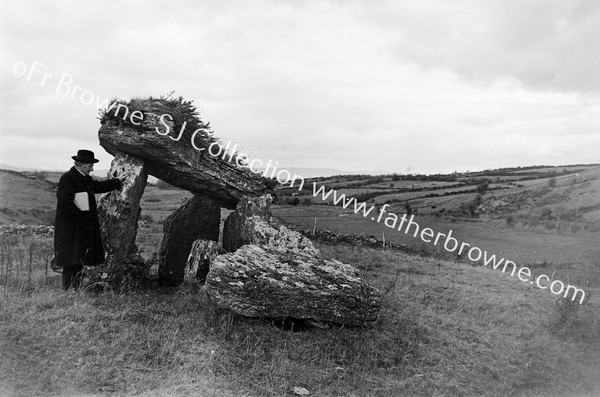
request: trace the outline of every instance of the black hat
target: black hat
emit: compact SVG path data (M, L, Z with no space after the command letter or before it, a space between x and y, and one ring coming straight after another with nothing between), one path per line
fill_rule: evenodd
M100 161L94 158L94 154L92 151L86 150L81 149L80 151L79 149L76 156L72 156L72 159L84 163L89 163L87 164L96 163Z

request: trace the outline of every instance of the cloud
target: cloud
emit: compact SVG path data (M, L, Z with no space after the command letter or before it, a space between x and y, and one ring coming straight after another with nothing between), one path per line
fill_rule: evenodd
M447 68L468 79L489 82L510 76L535 89L599 92L600 88L600 73L595 66L600 60L600 49L597 44L600 39L600 3L587 1L548 1L495 0L483 2L461 1L456 2L434 1L419 2L418 6L405 2L379 2L372 7L364 7L365 18L374 26L385 31L394 38L393 54L399 59L411 61L427 68Z
M214 1L169 3L132 1L116 4L74 2L42 3L8 1L0 33L2 47L1 114L3 135L19 135L30 141L4 137L0 162L42 162L38 156L23 157L35 138L66 156L84 146L103 153L97 142L96 106L82 103L80 93L86 89L99 98L158 96L172 91L194 101L205 121L210 121L218 137L240 143L240 148L255 158L277 161L284 165L401 171L412 165L414 172L432 172L519 165L591 162L598 157L592 148L600 143L599 130L598 73L593 67L597 62L598 8L588 2L473 2L469 1L369 2L356 0L348 2ZM45 69L30 80L14 77L10 68L16 61L45 63ZM73 78L68 95L57 95L57 84L66 72ZM54 75L44 87L39 85L44 72ZM49 154L43 164L57 164ZM82 88L71 98L75 85ZM60 147L49 142L54 136Z

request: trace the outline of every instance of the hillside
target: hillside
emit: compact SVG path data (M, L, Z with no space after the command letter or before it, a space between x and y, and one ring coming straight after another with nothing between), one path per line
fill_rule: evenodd
M151 396L155 395L292 396L294 387L304 387L314 396L600 396L600 305L597 300L600 284L600 234L590 226L597 225L598 166L560 167L559 171L549 168L503 171L507 175L473 174L434 176L348 176L316 179L327 186L366 197L368 204L380 207L387 202L401 214L409 208L421 226L444 232L452 229L459 238L531 267L533 274L578 285L586 291L585 303L571 302L502 273L441 251L410 235L394 231L340 206L322 205L310 194L298 195L282 186L273 215L293 227L375 237L377 249L361 245L315 241L324 255L355 265L367 281L382 291L385 303L380 320L370 329L330 328L324 330L286 327L271 320L250 320L216 309L195 283L186 284L178 289L161 288L150 279L145 285L101 294L60 291L60 276L47 269L52 253L52 236L0 234L0 288L3 292L0 309L0 395L96 395ZM55 186L41 175L1 171L3 223L26 220L32 223L53 212ZM147 188L142 200L142 215L137 242L143 257L154 265L162 236L162 220L189 198L191 194L161 183ZM472 214L466 205L475 199L478 185L495 176ZM406 245L411 250L381 248L382 239ZM313 205L292 205L295 199L315 201ZM561 215L575 209L576 217ZM66 334L72 344L64 346Z
M13 223L26 224L39 224L48 225L53 223L54 219L54 212L56 204L56 185L44 179L47 174L38 172L26 173L8 170L0 170L0 224L9 224Z
M365 236L406 246L422 255L475 264L465 257L449 252L410 234L391 229L364 216L362 211L356 211L356 203L364 202L378 214L387 203L386 213L413 215L421 228L428 227L436 232L447 233L450 229L459 240L532 268L535 273L568 279L584 285L600 281L600 167L596 165L574 165L576 166L515 168L472 173L428 176L391 175L374 177L362 176L341 176L308 180L301 192L290 187L281 187L274 215L282 221L306 230L326 230L343 234ZM334 195L330 194L327 200L322 200L322 194L313 195L313 184L336 190L338 201L343 193L346 198L333 205ZM343 208L342 201L354 196L355 202Z
M595 232L600 230L597 222L600 218L600 165L578 165L557 167L519 168L447 175L383 175L371 177L365 175L307 179L301 191L293 187L281 186L278 191L279 203L311 205L333 204L333 194L324 201L320 195L314 196L313 184L336 190L339 196L343 193L347 198L354 197L357 202L364 202L378 208L389 203L388 211L433 216L451 220L481 221L502 220L514 226L534 227L542 223L549 229L570 232L588 231Z
M28 170L18 171L7 169L0 169L0 224L53 225L56 202L56 190L60 177L64 172L37 170ZM99 170L92 174L94 178L107 173Z

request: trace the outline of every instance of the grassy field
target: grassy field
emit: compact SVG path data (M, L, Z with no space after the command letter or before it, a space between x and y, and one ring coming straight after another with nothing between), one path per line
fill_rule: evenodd
M384 297L380 319L370 328L331 327L323 330L305 327L301 322L281 324L272 320L246 319L216 308L198 284L188 283L176 289L162 288L150 280L140 288L97 294L89 291L63 292L60 288L60 276L47 268L53 240L47 236L0 234L0 396L294 396L294 387L303 387L316 396L600 396L600 238L597 232L571 232L572 228L555 230L556 219L536 225L524 223L529 213L544 205L553 211L565 203L584 209L598 203L598 170L594 168L573 184L567 175L557 177L553 190L545 179L506 191L493 191L493 196L511 205L521 202L522 210L494 209L473 218L416 213L418 225L446 233L451 228L458 239L532 267L535 274L547 274L585 288L588 299L584 305L568 302L507 275L446 254L421 241L334 206L275 206L273 215L281 221L312 230L317 217L317 229L375 237L406 244L420 252L419 256L397 251L358 246L317 244L324 255L357 266L366 280L381 290ZM148 186L142 200L142 217L137 242L145 259L154 261L162 236L162 221L191 196L185 191ZM36 218L32 210L54 206L54 191L46 182L4 172L14 185L2 191L4 213L3 223L24 219L33 224ZM348 188L386 193L390 183L411 188L421 182L338 178L335 187L343 189L356 182L365 186ZM439 199L453 200L447 208L457 208L463 200L472 200L473 193ZM505 213L516 214L517 226L506 224ZM594 209L575 222L594 221ZM421 181L431 189L447 182ZM492 194L487 193L483 203L492 203ZM38 197L40 201L28 202L27 197Z
M575 235L566 233L551 232L543 229L534 230L508 227L502 222L453 222L447 219L416 215L415 220L422 228L429 227L436 232L447 233L450 229L459 241L465 241L490 253L501 255L522 265L530 266L536 270L536 274L550 274L556 271L555 278L560 278L584 285L600 285L600 234L596 233ZM316 220L316 229L361 236L372 236L378 239L407 245L420 251L423 255L434 256L438 254L445 259L457 259L456 254L451 254L431 243L426 243L410 234L391 229L361 216L334 206L280 206L273 209L274 216L284 222L294 224L304 229L313 229Z
M456 263L411 256L397 252L358 247L319 245L325 255L356 265L368 281L382 290L385 297L380 320L370 329L331 328L325 330L282 327L271 321L245 319L216 309L197 285L187 284L178 289L163 289L151 284L141 289L117 293L61 292L58 274L45 275L45 265L36 259L33 282L15 282L16 272L2 273L3 292L0 309L0 394L12 396L52 395L201 396L292 396L294 387L305 387L313 396L594 396L600 393L600 317L597 299L582 305L561 306L548 294L523 285L500 273ZM23 238L18 244L25 251L33 239Z

